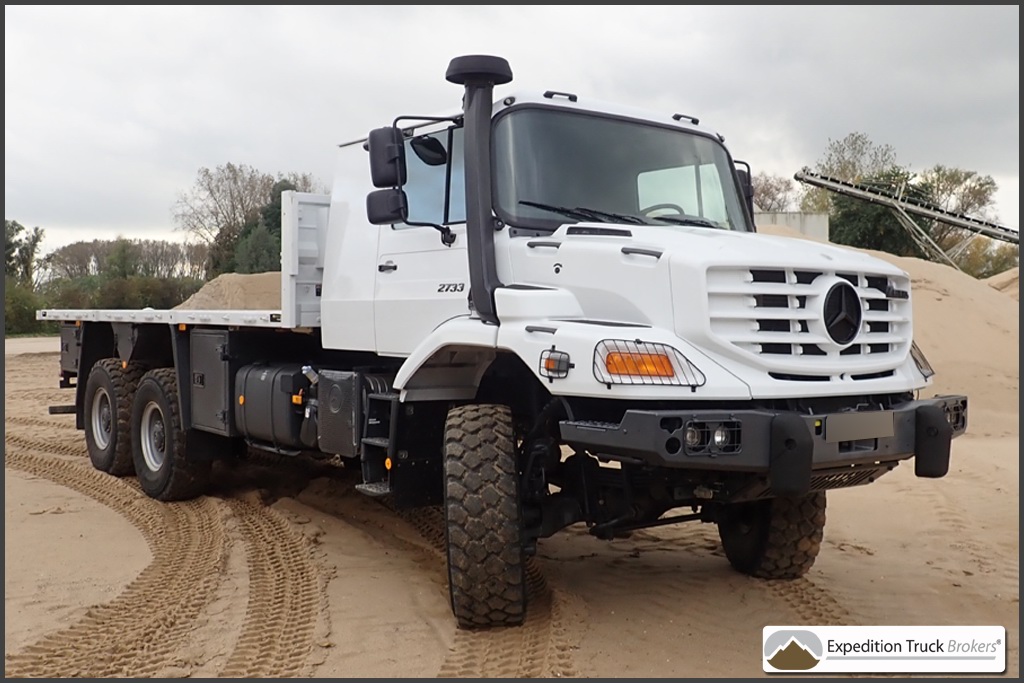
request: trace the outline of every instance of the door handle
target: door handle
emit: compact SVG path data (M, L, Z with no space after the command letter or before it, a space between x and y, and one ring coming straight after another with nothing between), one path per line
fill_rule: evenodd
M386 263L378 265L378 271L383 272L394 271L398 269L398 265L390 261L386 262Z

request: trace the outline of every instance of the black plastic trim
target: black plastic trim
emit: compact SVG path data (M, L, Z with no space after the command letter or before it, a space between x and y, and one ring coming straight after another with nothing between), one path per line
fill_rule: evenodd
M575 226L567 228L566 235L616 236L617 237L633 237L631 230L620 228L596 227L593 226Z
M640 255L649 256L659 260L663 253L663 252L659 250L649 249L637 247L630 247L622 247L621 252L627 255Z
M797 494L808 488L812 471L834 467L898 461L916 457L921 459L915 465L918 476L941 477L948 471L950 440L966 431L966 396L942 396L929 399L905 402L892 408L893 428L891 437L864 433L864 438L853 441L829 442L819 424L827 426L829 414L807 414L759 409L743 410L627 410L619 424L566 419L559 423L562 439L571 446L609 457L642 462L657 467L744 472L768 474L773 490L778 494ZM693 453L679 447L686 424L693 422L720 422L736 421L740 423L742 448L734 453ZM962 409L964 417L953 429L944 415L958 407ZM845 417L850 413L834 413Z

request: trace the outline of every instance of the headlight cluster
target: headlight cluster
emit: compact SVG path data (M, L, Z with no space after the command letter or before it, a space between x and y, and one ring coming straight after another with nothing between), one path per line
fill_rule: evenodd
M706 380L704 374L680 352L672 347L664 344L639 341L615 340L603 340L596 346L593 367L594 376L599 381L608 385L612 384L689 386L694 387L702 386Z

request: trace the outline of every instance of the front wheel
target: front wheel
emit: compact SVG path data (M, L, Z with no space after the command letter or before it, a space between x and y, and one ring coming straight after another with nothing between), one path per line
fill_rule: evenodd
M761 501L724 505L718 520L719 533L726 556L734 568L743 573L765 579L791 579L801 577L813 566L820 549L826 517L826 497L824 491L797 497L779 497Z
M148 496L163 501L187 500L202 494L208 484L211 468L210 460L188 460L185 451L185 435L181 427L176 374L174 368L162 368L145 373L137 388L132 411L132 452L137 476L141 487Z
M505 405L480 405L457 406L448 413L445 430L444 455L445 511L449 583L452 610L461 629L521 625L525 617L526 596L525 563L513 423L510 409Z

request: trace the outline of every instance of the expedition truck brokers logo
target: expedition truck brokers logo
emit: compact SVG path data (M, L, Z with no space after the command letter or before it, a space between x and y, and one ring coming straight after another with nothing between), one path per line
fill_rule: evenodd
M823 653L821 642L813 632L805 630L778 630L765 638L764 649L764 655L770 665L775 669L781 671L805 671L813 668L821 661Z
M885 673L1004 673L1006 660L1006 634L1003 626L768 626L763 629L763 670L769 673L830 672Z

